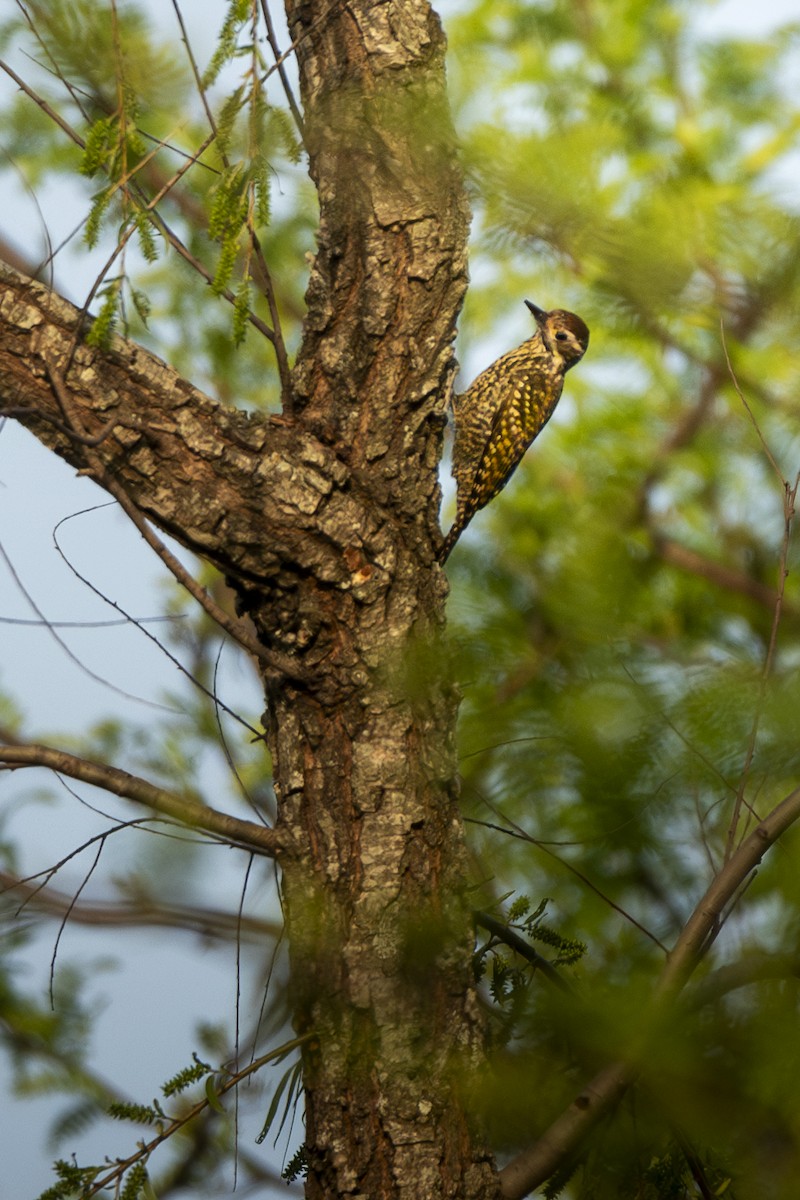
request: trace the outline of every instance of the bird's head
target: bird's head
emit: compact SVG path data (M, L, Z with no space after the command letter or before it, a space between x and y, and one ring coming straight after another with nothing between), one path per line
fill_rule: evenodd
M525 303L535 318L545 344L550 353L561 358L564 363L564 369L568 370L582 358L588 346L590 336L588 328L582 319L574 313L560 309L545 311L526 299Z

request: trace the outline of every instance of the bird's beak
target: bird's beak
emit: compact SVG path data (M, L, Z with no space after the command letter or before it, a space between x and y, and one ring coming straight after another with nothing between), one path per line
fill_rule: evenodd
M526 305L536 320L537 324L541 327L544 323L548 314L529 300L525 300Z

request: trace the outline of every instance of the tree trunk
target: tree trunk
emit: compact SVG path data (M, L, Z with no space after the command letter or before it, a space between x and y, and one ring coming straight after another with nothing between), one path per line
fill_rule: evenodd
M308 288L308 317L284 417L247 417L216 405L143 350L119 340L108 354L74 342L80 321L76 310L39 286L2 272L0 376L1 401L50 447L108 487L122 488L144 514L225 572L274 664L265 669L267 739L273 761L296 1028L313 1034L304 1056L309 1197L495 1197L497 1176L469 1110L483 1036L470 971L471 929L454 757L455 699L439 648L447 583L437 564L439 488L437 478L455 325L466 283L467 212L444 90L444 39L437 17L421 0L360 1L327 9L289 1L287 11L300 69L307 146L321 210L318 249Z
M352 575L336 588L292 573L279 597L253 613L258 628L285 650L302 643L320 686L288 687L279 679L269 683L272 746L282 821L297 852L283 862L296 1028L317 1033L305 1063L309 1197L494 1196L495 1178L468 1118L466 1084L481 1042L469 969L470 933L453 751L456 699L446 683L438 648L446 581L431 561L439 536L437 476L451 340L465 285L466 212L444 93L443 34L427 4L355 4L316 24L306 4L287 4L290 30L298 48L310 164L322 205L318 252L311 275L305 336L293 377L297 418L347 465L347 487L368 498L369 524L344 535L336 550ZM290 617L279 631L274 620L279 609Z

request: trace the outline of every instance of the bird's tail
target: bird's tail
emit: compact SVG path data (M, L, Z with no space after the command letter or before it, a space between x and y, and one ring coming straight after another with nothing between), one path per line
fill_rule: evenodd
M463 529L463 523L457 518L453 525L444 539L437 555L440 565L444 565L451 552L458 540Z

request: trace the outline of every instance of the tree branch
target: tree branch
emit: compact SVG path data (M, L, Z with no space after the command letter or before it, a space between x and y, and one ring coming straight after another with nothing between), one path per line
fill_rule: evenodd
M139 1142L139 1149L129 1157L123 1160L118 1159L113 1167L99 1173L100 1177L86 1187L82 1194L86 1198L96 1195L114 1182L118 1184L127 1170L137 1162L147 1161L152 1152L201 1113L208 1110L212 1104L207 1089L205 1096L190 1107L179 1116L172 1118L151 1140ZM280 1059L294 1049L299 1049L315 1036L312 1032L304 1034L249 1063L242 1069L215 1084L216 1101L251 1076L268 1063Z
M362 564L386 558L391 533L373 516L338 456L300 424L281 417L249 414L225 407L201 392L155 356L134 343L116 337L109 351L74 343L84 326L77 307L0 263L0 414L13 413L41 442L79 470L93 475L102 487L114 478L140 512L191 550L235 578L258 585L272 580L284 565L300 569L334 587L351 587L354 574L363 582ZM66 430L62 406L54 392L45 364L58 372L81 432L78 437ZM86 446L95 449L104 474L87 467ZM365 535L380 542L367 550L361 549ZM380 573L369 571L373 587Z
M800 787L791 793L764 818L741 844L725 865L718 873L686 923L665 966L656 989L655 999L659 1001L676 995L686 983L705 952L709 949L715 935L720 915L749 875L758 865L766 852L800 817Z
M549 982L564 992L572 993L572 986L558 971L551 962L538 953L529 943L506 924L484 911L475 911L474 916L476 924L484 929L528 961L547 978Z
M520 1200L548 1179L558 1167L571 1158L601 1118L615 1106L641 1071L649 1042L663 1022L667 1005L677 996L714 940L723 910L772 845L800 816L800 791L799 787L783 800L749 835L715 877L683 928L655 987L653 997L639 1029L631 1040L631 1051L626 1060L607 1065L586 1087L535 1143L500 1171L502 1194L510 1200Z
M52 747L34 744L17 746L0 745L0 762L8 769L31 767L44 767L84 783L92 785L149 808L186 826L203 830L215 836L272 857L277 856L283 848L282 839L276 831L250 821L239 819L207 806L192 798L161 788L117 768L78 757Z
M684 998L687 1008L693 1011L715 1001L732 991L767 981L800 980L800 957L796 954L758 953L724 965L711 972L690 989Z
M75 901L74 896L52 887L34 883L32 879L22 879L9 872L0 871L0 894L13 891L19 899L19 909L29 905L40 915L61 919L68 915L70 922L91 926L122 928L162 927L229 942L234 937L263 946L265 938L278 938L281 934L283 925L250 915L193 905L165 904L155 901L146 893L117 901Z
M672 539L653 532L654 549L663 561L680 569L700 577L725 590L741 594L774 612L777 596L776 589L732 568L707 558ZM784 616L796 620L800 615L796 606L784 600L782 610Z
M303 118L293 92L284 64L285 55L281 52L278 45L269 5L268 0L261 0L261 7L264 17L267 35L267 39L274 56L274 67L278 72L286 99L301 140L305 138L305 132Z

